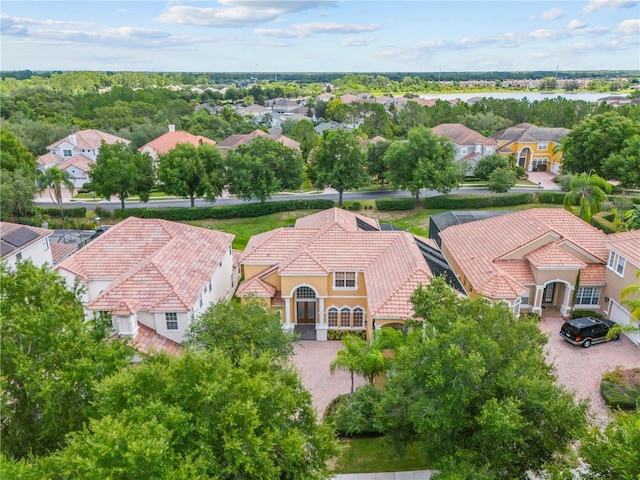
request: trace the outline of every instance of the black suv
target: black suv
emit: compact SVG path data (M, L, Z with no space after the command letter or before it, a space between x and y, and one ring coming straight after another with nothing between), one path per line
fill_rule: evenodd
M607 333L616 323L610 320L603 319L599 319L592 317L584 317L571 320L564 323L559 334L567 341L575 345L581 345L585 348L589 347L593 344L607 341ZM612 340L619 340L619 335L612 336Z

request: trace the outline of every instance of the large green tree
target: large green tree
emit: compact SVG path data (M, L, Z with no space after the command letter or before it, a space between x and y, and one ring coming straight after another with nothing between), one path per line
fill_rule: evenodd
M190 325L188 336L188 345L198 349L212 350L217 348L226 351L230 358L237 362L243 355L248 353L254 356L268 353L275 358L286 360L293 356L293 342L297 339L294 335L283 331L281 317L274 312L264 308L264 304L256 299L249 299L242 302L220 302L213 305Z
M57 166L53 166L46 169L43 174L37 177L38 183L38 191L43 192L49 189L49 195L59 208L61 217L64 218L63 189L64 188L68 189L72 197L75 186L71 177L68 171L59 169Z
M32 213L36 191L36 185L32 176L25 173L21 170L10 171L2 169L0 171L0 214L4 219L10 216L17 217L27 216Z
M449 288L443 278L437 277L426 287L419 286L411 298L417 320L408 333L405 343L397 348L394 362L378 408L379 421L394 444L401 447L414 440L420 441L422 453L432 467L442 472L442 478L522 478L526 470L538 471L554 458L554 454L567 451L584 428L586 403L575 404L572 396L556 383L553 368L546 361L543 351L546 338L539 330L535 319L526 317L515 318L505 305L492 304L481 298L473 299L461 297Z
M71 436L68 446L43 465L55 478L184 479L323 479L328 477L327 462L336 452L332 429L317 422L309 394L303 387L294 367L279 364L269 355L254 357L247 354L238 359L237 365L223 350L207 351L187 351L179 357L156 355L137 366L126 369L102 382L95 404L98 413L85 429ZM62 476L61 472L70 472L70 477Z
M611 154L603 163L603 170L605 175L609 178L618 180L623 187L635 188L640 187L640 133L625 140L623 149L618 153Z
M365 169L364 154L355 136L346 130L338 129L325 132L318 147L312 153L312 166L318 186L335 188L339 195L338 205L342 207L343 195L345 190L358 188L366 182L367 178Z
M385 140L367 144L365 152L367 171L371 177L379 180L383 189L385 185L385 178L387 169L385 164L384 157L391 143Z
M509 168L509 163L508 159L501 155L497 154L492 154L483 157L477 162L474 168L474 175L482 180L488 180L492 173L499 168Z
M227 155L227 181L230 193L234 194L243 199L257 198L263 203L274 194L284 190L291 190L299 188L302 182L303 161L299 151L288 147L272 139L259 137L253 140L247 145L242 145L235 150L229 151Z
M166 193L189 198L191 207L195 207L195 198L205 198L211 202L215 202L215 197L221 195L225 182L225 170L223 160L219 151L216 147L208 144L202 144L196 147L188 143L179 144L167 153L159 156L159 165L157 173L158 179L163 185Z
M86 322L78 292L69 290L63 278L46 267L37 268L30 261L18 262L16 269L10 269L0 263L0 278L2 295L0 296L1 348L0 362L2 371L0 400L1 410L0 432L2 437L1 450L5 455L20 458L30 454L41 455L65 445L65 434L78 430L95 411L93 403L97 382L109 376L129 362L130 350L118 341L108 341L107 326L99 322Z
M590 222L593 215L601 210L606 197L607 193L611 192L612 186L605 180L596 174L591 174L583 173L570 179L569 192L564 196L563 204L567 210L572 211L572 206L578 203L579 207L578 216L586 222Z
M640 476L640 407L633 412L618 412L613 421L602 430L593 426L583 440L579 451L588 466L583 478L595 479L637 480Z
M429 129L425 127L416 127L409 132L407 141L399 141L392 143L384 156L388 171L388 180L396 188L409 190L415 199L417 204L421 189L437 190L442 193L447 193L461 183L464 174L464 170L462 165L454 160L455 156L455 146L446 138L435 134Z
M7 129L3 128L0 132L0 168L12 172L18 170L22 170L23 174L32 177L35 173L37 166L36 158L18 138Z
M563 152L562 169L564 173L588 173L593 171L599 175L604 175L603 162L613 154L620 153L624 146L626 140L640 133L640 122L623 116L616 112L609 112L602 114L590 116L577 125L565 138L563 142Z
M108 199L116 195L120 200L122 209L125 209L125 200L132 195L137 195L143 203L149 200L151 190L155 184L155 178L152 159L148 154L136 151L124 143L118 142L110 145L103 142L100 149L96 162L92 165L89 173L94 191L97 196Z

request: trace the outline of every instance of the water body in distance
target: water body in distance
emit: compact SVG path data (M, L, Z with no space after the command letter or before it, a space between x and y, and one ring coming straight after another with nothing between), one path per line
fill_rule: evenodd
M463 93L445 93L421 94L420 97L426 99L454 100L455 99L466 101L472 98L483 97L491 97L497 99L510 99L521 100L526 98L529 102L538 101L560 97L570 100L580 100L590 102L596 102L600 99L611 96L617 96L621 98L626 98L626 96L618 93L588 92L578 92L574 93L568 92L529 92L514 91L510 92L485 92Z

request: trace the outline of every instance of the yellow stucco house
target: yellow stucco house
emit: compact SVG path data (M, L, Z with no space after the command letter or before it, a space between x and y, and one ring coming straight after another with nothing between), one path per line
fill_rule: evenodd
M561 170L562 160L562 153L559 148L559 140L571 131L565 128L551 128L541 127L528 123L523 123L500 131L489 137L498 143L497 152L504 156L513 155L516 159L516 164L528 171L548 171L552 173L559 174Z
M268 306L280 312L284 328L321 341L328 339L330 331L366 332L367 338L376 330L386 326L399 327L414 314L409 298L417 286L430 282L432 274L417 242L436 245L428 239L418 239L405 231L382 231L377 220L337 208L333 208L298 219L294 227L277 229L252 237L238 261L242 280L235 295L241 297L256 296Z

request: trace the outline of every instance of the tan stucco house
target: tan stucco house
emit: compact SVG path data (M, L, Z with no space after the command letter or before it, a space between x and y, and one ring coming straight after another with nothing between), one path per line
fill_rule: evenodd
M540 208L518 212L448 227L439 233L442 252L469 296L482 296L492 301L507 303L517 316L523 311L542 314L547 310L558 310L563 317L570 317L574 310L595 311L622 323L628 322L629 312L620 305L620 289L636 280L634 276L640 264L640 234L636 232L608 235L563 209Z
M415 236L403 231L382 231L377 220L337 208L333 208L298 219L294 227L276 229L252 237L239 260L240 273L244 279L238 287L237 297L260 297L264 303L280 312L284 328L312 331L316 340L327 340L330 331L366 332L368 338L374 330L387 326L401 327L405 320L414 314L409 298L417 286L429 283L432 273L417 244Z

